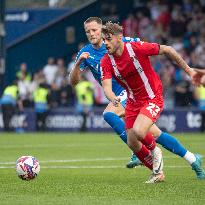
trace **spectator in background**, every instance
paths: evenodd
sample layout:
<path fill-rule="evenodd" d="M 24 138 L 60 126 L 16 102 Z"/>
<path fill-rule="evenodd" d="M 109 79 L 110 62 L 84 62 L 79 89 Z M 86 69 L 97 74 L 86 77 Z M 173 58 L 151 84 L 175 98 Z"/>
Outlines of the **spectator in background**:
<path fill-rule="evenodd" d="M 39 84 L 46 84 L 46 80 L 44 74 L 43 75 L 43 70 L 41 70 L 37 71 L 33 76 L 33 79 L 32 80 L 29 87 L 29 92 L 31 96 L 32 93 L 32 99 L 33 97 L 33 92 L 37 89 Z"/>
<path fill-rule="evenodd" d="M 147 4 L 148 8 L 150 12 L 151 18 L 153 21 L 156 21 L 158 18 L 162 10 L 162 7 L 159 0 L 154 0 L 152 1 L 148 1 Z"/>
<path fill-rule="evenodd" d="M 57 86 L 58 88 L 59 90 L 61 86 L 63 81 L 66 77 L 66 69 L 64 59 L 60 58 L 57 60 L 57 66 L 58 68 L 54 82 Z"/>
<path fill-rule="evenodd" d="M 156 20 L 156 24 L 158 24 L 162 25 L 163 30 L 165 31 L 167 30 L 171 19 L 171 15 L 170 14 L 168 5 L 162 5 L 161 7 L 161 11 L 159 15 Z"/>
<path fill-rule="evenodd" d="M 197 65 L 197 67 L 204 68 L 205 68 L 205 38 L 204 36 L 200 38 L 199 43 L 195 49 L 192 54 L 192 60 L 195 65 Z"/>
<path fill-rule="evenodd" d="M 188 32 L 186 36 L 186 33 L 183 40 L 184 42 L 184 47 L 186 50 L 186 51 L 190 57 L 191 58 L 192 58 L 192 54 L 196 48 L 198 44 L 198 40 L 196 36 L 191 33 L 189 34 Z"/>
<path fill-rule="evenodd" d="M 64 59 L 60 58 L 58 59 L 57 60 L 57 71 L 54 77 L 53 81 L 50 85 L 50 91 L 51 89 L 50 98 L 50 104 L 51 108 L 55 108 L 58 107 L 59 97 L 59 91 L 61 88 L 62 81 L 65 79 L 66 74 L 66 70 L 65 66 Z"/>
<path fill-rule="evenodd" d="M 83 121 L 82 125 L 80 129 L 80 131 L 85 131 L 87 130 L 86 126 L 87 118 L 92 111 L 94 102 L 93 95 L 93 84 L 87 80 L 85 76 L 83 75 L 81 75 L 81 79 L 79 83 L 77 84 L 75 88 L 77 100 L 77 104 L 76 107 L 77 113 L 81 114 Z"/>
<path fill-rule="evenodd" d="M 19 98 L 18 97 L 18 91 L 17 80 L 15 80 L 12 85 L 7 86 L 4 90 L 3 95 L 1 99 L 1 105 L 3 117 L 4 127 L 4 131 L 11 132 L 9 131 L 13 131 L 13 129 L 11 125 L 11 120 L 14 115 L 16 111 L 16 105 L 18 105 L 20 110 L 23 110 L 23 107 L 21 102 Z"/>
<path fill-rule="evenodd" d="M 59 0 L 49 0 L 48 3 L 49 7 L 52 8 L 57 7 L 59 2 Z"/>
<path fill-rule="evenodd" d="M 16 76 L 19 80 L 23 80 L 22 79 L 25 81 L 31 81 L 31 74 L 28 72 L 27 68 L 27 64 L 26 63 L 22 63 L 21 62 L 19 71 L 17 71 Z"/>
<path fill-rule="evenodd" d="M 62 7 L 66 2 L 66 0 L 49 0 L 48 3 L 49 7 L 52 8 Z"/>
<path fill-rule="evenodd" d="M 164 31 L 162 25 L 158 23 L 158 24 L 150 26 L 151 31 L 149 31 L 153 34 L 151 36 L 150 34 L 147 38 L 149 39 L 147 40 L 151 42 L 155 42 L 155 41 L 161 44 L 166 44 L 167 42 L 167 31 Z"/>
<path fill-rule="evenodd" d="M 32 80 L 29 87 L 29 98 L 32 103 L 33 106 L 33 94 L 40 84 L 46 84 L 46 80 L 44 74 L 43 75 L 43 70 L 41 70 L 37 71 L 33 76 L 33 79 Z"/>
<path fill-rule="evenodd" d="M 182 12 L 179 6 L 177 5 L 174 7 L 177 9 L 173 10 L 172 14 L 172 18 L 169 25 L 170 29 L 170 33 L 171 37 L 175 37 L 174 38 L 178 37 L 182 37 L 183 35 L 186 31 L 186 23 L 187 23 L 185 18 L 182 14 Z"/>
<path fill-rule="evenodd" d="M 30 90 L 31 81 L 26 80 L 26 74 L 24 73 L 22 73 L 19 78 L 18 82 L 18 86 L 19 96 L 21 99 L 24 107 L 30 107 L 31 105 L 30 99 L 30 95 L 29 88 Z"/>
<path fill-rule="evenodd" d="M 73 101 L 74 96 L 71 85 L 70 86 L 66 77 L 67 74 L 64 60 L 62 59 L 58 59 L 57 64 L 58 66 L 58 70 L 57 75 L 55 81 L 56 86 L 57 84 L 58 105 L 61 107 L 67 107 L 73 105 L 74 102 Z M 72 57 L 73 60 L 75 60 L 76 54 L 73 54 Z"/>
<path fill-rule="evenodd" d="M 173 109 L 174 107 L 174 87 L 173 82 L 172 67 L 169 67 L 172 65 L 168 65 L 167 64 L 166 69 L 162 69 L 160 73 L 160 78 L 162 82 L 163 86 L 163 91 L 164 103 L 164 107 L 165 111 L 167 109 Z"/>
<path fill-rule="evenodd" d="M 175 67 L 174 76 L 175 88 L 174 92 L 175 98 L 175 106 L 184 107 L 188 106 L 192 106 L 193 104 L 194 98 L 193 91 L 193 87 L 190 82 L 190 80 L 187 74 L 180 69 L 179 67 Z M 185 58 L 187 57 L 185 53 L 183 54 L 184 49 L 178 47 L 178 50 L 179 52 L 183 57 L 186 61 L 188 64 L 188 59 Z"/>
<path fill-rule="evenodd" d="M 123 30 L 123 35 L 126 36 L 132 37 L 136 37 L 136 36 L 138 33 L 138 24 L 137 20 L 133 14 L 131 13 L 129 13 L 127 18 L 123 20 L 122 25 L 124 29 Z"/>
<path fill-rule="evenodd" d="M 146 40 L 146 41 L 148 40 L 150 35 L 150 31 L 152 27 L 151 21 L 150 21 L 149 17 L 145 15 L 142 11 L 138 11 L 136 14 L 136 16 L 138 23 L 139 32 L 138 34 L 142 40 Z"/>
<path fill-rule="evenodd" d="M 35 90 L 33 94 L 34 104 L 36 116 L 36 127 L 37 131 L 45 131 L 46 125 L 46 118 L 48 114 L 48 101 L 49 91 L 46 84 L 40 83 L 37 89 Z"/>
<path fill-rule="evenodd" d="M 181 80 L 176 83 L 175 90 L 175 105 L 181 107 L 192 106 L 193 102 L 194 98 L 193 100 L 193 87 L 191 86 L 189 81 L 187 80 Z"/>
<path fill-rule="evenodd" d="M 201 125 L 200 129 L 202 133 L 203 132 L 205 131 L 205 88 L 202 86 L 198 87 L 196 87 L 195 92 L 195 96 L 199 110 L 201 111 Z"/>
<path fill-rule="evenodd" d="M 54 82 L 58 69 L 57 65 L 55 63 L 55 59 L 53 57 L 49 57 L 47 63 L 48 64 L 44 66 L 43 71 L 44 75 L 45 75 L 46 82 L 49 86 L 50 85 Z"/>
<path fill-rule="evenodd" d="M 75 61 L 77 54 L 78 53 L 74 53 L 71 57 L 71 61 L 68 63 L 67 70 L 68 75 L 74 66 L 75 62 Z"/>
<path fill-rule="evenodd" d="M 71 85 L 69 84 L 68 83 L 66 79 L 65 78 L 62 82 L 61 89 L 59 91 L 59 100 L 58 102 L 60 107 L 65 107 L 72 106 L 74 103 L 74 95 Z"/>
<path fill-rule="evenodd" d="M 110 20 L 114 21 L 118 21 L 119 19 L 118 13 L 117 10 L 117 4 L 113 2 L 112 2 L 109 0 L 104 0 L 101 6 L 102 16 L 104 21 L 110 21 Z"/>

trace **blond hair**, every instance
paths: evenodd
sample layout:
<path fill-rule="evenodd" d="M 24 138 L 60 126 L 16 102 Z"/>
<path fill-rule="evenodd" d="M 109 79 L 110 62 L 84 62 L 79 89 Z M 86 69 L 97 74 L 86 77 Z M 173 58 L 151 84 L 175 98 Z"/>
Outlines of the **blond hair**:
<path fill-rule="evenodd" d="M 102 19 L 98 17 L 91 17 L 87 18 L 84 22 L 84 25 L 91 22 L 96 22 L 101 25 L 102 25 Z"/>

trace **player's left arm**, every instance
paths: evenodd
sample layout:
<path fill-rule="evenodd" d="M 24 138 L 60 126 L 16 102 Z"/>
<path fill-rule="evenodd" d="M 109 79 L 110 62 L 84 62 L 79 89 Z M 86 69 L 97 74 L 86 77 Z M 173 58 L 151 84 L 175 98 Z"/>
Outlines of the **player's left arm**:
<path fill-rule="evenodd" d="M 198 72 L 189 66 L 176 50 L 173 47 L 164 45 L 160 45 L 159 48 L 159 55 L 163 55 L 163 54 L 170 58 L 172 60 L 176 62 L 178 66 L 182 69 L 189 75 L 191 79 L 193 84 L 197 85 L 201 84 L 200 83 L 202 75 Z"/>
<path fill-rule="evenodd" d="M 173 47 L 164 45 L 160 45 L 159 51 L 159 55 L 163 55 L 163 54 L 170 58 L 171 60 L 175 61 L 180 68 L 181 68 L 190 76 L 192 75 L 193 69 L 189 67 L 189 66 L 177 52 Z"/>

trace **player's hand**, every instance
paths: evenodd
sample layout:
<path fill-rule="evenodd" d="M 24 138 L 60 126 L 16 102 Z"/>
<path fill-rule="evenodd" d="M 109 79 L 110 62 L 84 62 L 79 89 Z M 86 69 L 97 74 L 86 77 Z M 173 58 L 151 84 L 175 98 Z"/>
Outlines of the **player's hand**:
<path fill-rule="evenodd" d="M 118 107 L 120 103 L 120 98 L 118 97 L 114 97 L 116 98 L 113 98 L 112 102 L 115 107 Z"/>
<path fill-rule="evenodd" d="M 89 52 L 83 52 L 80 56 L 78 60 L 79 65 L 80 64 L 85 60 L 89 58 L 90 54 Z"/>
<path fill-rule="evenodd" d="M 199 69 L 193 68 L 191 73 L 190 76 L 193 84 L 197 86 L 201 85 L 205 86 L 205 70 L 203 69 Z"/>

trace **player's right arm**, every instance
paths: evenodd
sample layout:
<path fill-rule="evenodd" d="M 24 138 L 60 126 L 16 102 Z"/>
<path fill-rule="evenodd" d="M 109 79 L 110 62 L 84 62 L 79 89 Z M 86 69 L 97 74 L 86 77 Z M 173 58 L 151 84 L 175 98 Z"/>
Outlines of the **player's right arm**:
<path fill-rule="evenodd" d="M 101 64 L 100 62 L 101 68 L 101 77 L 102 87 L 106 96 L 109 101 L 113 103 L 113 105 L 117 107 L 118 106 L 120 102 L 120 98 L 116 96 L 114 92 L 112 90 L 112 74 L 111 69 L 110 69 L 108 64 L 107 61 L 106 57 L 103 57 L 101 60 Z"/>
<path fill-rule="evenodd" d="M 112 79 L 110 78 L 111 79 L 106 79 L 102 80 L 102 86 L 105 94 L 108 100 L 113 103 L 113 105 L 117 107 L 120 103 L 120 98 L 116 96 L 112 90 Z"/>
<path fill-rule="evenodd" d="M 91 55 L 87 52 L 83 52 L 76 61 L 74 66 L 71 71 L 69 75 L 69 78 L 71 86 L 74 87 L 77 85 L 80 80 L 80 71 L 81 73 L 80 67 L 81 63 L 88 58 L 89 58 L 89 55 Z"/>

